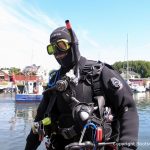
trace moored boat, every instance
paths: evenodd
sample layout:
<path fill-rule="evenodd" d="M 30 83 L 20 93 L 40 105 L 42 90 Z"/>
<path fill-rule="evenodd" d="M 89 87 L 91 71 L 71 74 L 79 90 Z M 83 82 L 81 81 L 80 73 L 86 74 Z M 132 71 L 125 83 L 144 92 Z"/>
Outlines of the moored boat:
<path fill-rule="evenodd" d="M 137 89 L 136 87 L 135 92 L 145 92 L 146 90 L 147 89 L 143 86 L 137 86 Z"/>
<path fill-rule="evenodd" d="M 17 91 L 18 91 L 15 95 L 15 101 L 18 102 L 37 102 L 41 101 L 43 96 L 42 97 L 43 88 L 42 83 L 38 82 L 26 82 L 25 85 L 19 87 L 19 85 Z"/>
<path fill-rule="evenodd" d="M 146 89 L 143 85 L 133 84 L 129 87 L 131 88 L 133 92 L 145 92 L 146 90 Z"/>
<path fill-rule="evenodd" d="M 0 85 L 0 92 L 1 94 L 4 90 L 4 87 Z"/>
<path fill-rule="evenodd" d="M 42 94 L 28 94 L 22 93 L 24 94 L 16 94 L 15 97 L 16 102 L 40 102 L 42 99 Z"/>

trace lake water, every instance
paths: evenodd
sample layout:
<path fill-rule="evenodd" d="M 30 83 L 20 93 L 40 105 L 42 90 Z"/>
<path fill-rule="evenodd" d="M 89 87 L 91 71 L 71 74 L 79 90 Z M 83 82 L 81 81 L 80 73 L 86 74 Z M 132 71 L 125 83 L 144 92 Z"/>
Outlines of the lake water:
<path fill-rule="evenodd" d="M 28 134 L 30 130 L 33 119 L 36 113 L 36 110 L 39 104 L 40 103 L 15 103 L 14 96 L 15 95 L 7 94 L 0 94 L 0 146 L 2 150 L 23 150 L 25 146 L 26 141 L 25 141 Z M 140 120 L 139 141 L 139 146 L 138 150 L 146 150 L 150 149 L 150 92 L 145 92 L 147 93 L 138 93 L 133 95 L 134 100 L 135 99 L 137 106 Z M 44 143 L 42 143 L 38 149 L 39 150 L 44 150 Z"/>

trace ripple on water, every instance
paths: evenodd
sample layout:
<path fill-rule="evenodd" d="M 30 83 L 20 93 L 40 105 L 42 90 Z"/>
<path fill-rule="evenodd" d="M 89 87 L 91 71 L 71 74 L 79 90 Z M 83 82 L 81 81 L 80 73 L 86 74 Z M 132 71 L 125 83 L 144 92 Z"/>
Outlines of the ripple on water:
<path fill-rule="evenodd" d="M 0 93 L 0 147 L 4 150 L 23 150 L 25 146 L 27 136 L 30 131 L 31 127 L 31 124 L 35 115 L 36 115 L 36 110 L 39 104 L 35 103 L 30 103 L 18 104 L 14 102 L 14 101 L 10 95 L 3 95 L 3 97 Z M 141 144 L 147 141 L 149 141 L 150 137 L 150 130 L 149 132 L 150 126 L 150 98 L 144 99 L 141 100 L 138 99 L 137 105 L 140 122 L 139 142 L 143 142 L 139 144 Z M 141 146 L 140 145 L 139 150 L 147 150 L 150 149 L 146 146 Z M 44 143 L 43 143 L 39 146 L 38 150 L 44 150 Z"/>

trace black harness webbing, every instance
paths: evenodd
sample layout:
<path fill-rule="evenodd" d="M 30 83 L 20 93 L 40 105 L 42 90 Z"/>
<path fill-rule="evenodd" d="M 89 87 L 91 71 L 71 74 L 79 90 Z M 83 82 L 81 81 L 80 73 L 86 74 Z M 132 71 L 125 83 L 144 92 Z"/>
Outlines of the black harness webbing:
<path fill-rule="evenodd" d="M 53 93 L 50 98 L 50 100 L 47 108 L 45 114 L 45 116 L 49 116 L 53 107 L 56 100 L 57 94 L 55 93 Z"/>
<path fill-rule="evenodd" d="M 83 70 L 84 77 L 83 78 L 86 82 L 87 80 L 87 83 L 91 85 L 93 91 L 93 95 L 98 104 L 100 116 L 101 119 L 103 117 L 103 113 L 105 104 L 105 100 L 103 88 L 102 82 L 100 82 L 101 74 L 102 71 L 104 67 L 104 64 L 100 62 L 94 62 L 93 64 L 89 64 L 85 65 L 84 69 Z"/>
<path fill-rule="evenodd" d="M 93 63 L 87 64 L 84 66 L 82 74 L 83 76 L 81 80 L 85 80 L 87 83 L 91 85 L 93 93 L 94 98 L 96 99 L 98 104 L 100 115 L 101 118 L 103 114 L 104 104 L 105 106 L 105 101 L 103 87 L 102 83 L 100 82 L 101 72 L 103 70 L 104 64 L 100 62 L 95 62 Z M 56 100 L 57 95 L 56 93 L 52 93 L 47 109 L 45 113 L 45 115 L 50 115 L 52 109 Z"/>
<path fill-rule="evenodd" d="M 105 104 L 105 100 L 103 86 L 101 80 L 100 82 L 101 75 L 102 69 L 103 71 L 104 64 L 100 62 L 99 61 L 96 65 L 92 66 L 92 73 L 93 71 L 91 79 L 92 84 L 93 94 L 94 97 L 97 101 L 100 115 L 100 119 L 104 118 L 103 117 L 104 108 Z"/>

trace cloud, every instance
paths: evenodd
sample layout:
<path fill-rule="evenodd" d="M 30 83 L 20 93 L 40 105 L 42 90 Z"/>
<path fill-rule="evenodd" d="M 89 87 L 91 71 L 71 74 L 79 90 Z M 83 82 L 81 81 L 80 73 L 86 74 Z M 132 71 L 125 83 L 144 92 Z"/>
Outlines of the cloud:
<path fill-rule="evenodd" d="M 8 1 L 5 1 L 0 3 L 0 12 L 1 16 L 0 21 L 0 43 L 1 43 L 0 47 L 3 58 L 7 58 L 7 60 L 3 59 L 0 59 L 0 63 L 1 65 L 0 67 L 10 67 L 12 66 L 21 67 L 21 68 L 32 63 L 39 64 L 51 67 L 55 65 L 58 66 L 55 60 L 51 57 L 47 55 L 46 48 L 47 43 L 48 45 L 49 39 L 49 35 L 51 31 L 55 28 L 59 26 L 59 21 L 57 21 L 58 23 L 36 8 L 33 8 L 29 6 L 21 1 L 17 2 L 17 5 L 14 5 L 14 3 L 9 3 L 8 5 Z M 96 45 L 93 41 L 85 37 L 87 36 L 83 34 L 85 40 L 90 41 L 90 44 L 97 46 Z"/>
<path fill-rule="evenodd" d="M 58 65 L 56 61 L 53 56 L 48 56 L 46 51 L 46 47 L 49 42 L 49 35 L 52 31 L 54 29 L 62 25 L 62 19 L 58 20 L 59 19 L 53 19 L 53 17 L 49 16 L 41 11 L 40 9 L 33 7 L 33 5 L 25 3 L 25 1 L 18 1 L 12 0 L 10 4 L 8 0 L 0 2 L 0 12 L 1 16 L 0 21 L 0 42 L 1 56 L 4 56 L 0 60 L 0 67 L 17 67 L 22 68 L 28 65 L 34 64 L 39 65 L 45 66 L 47 68 L 54 68 L 54 67 L 58 68 Z M 85 57 L 92 59 L 101 60 L 105 60 L 110 59 L 108 55 L 107 47 L 101 47 L 99 43 L 93 38 L 87 30 L 81 28 L 76 30 L 80 44 L 81 52 Z"/>
<path fill-rule="evenodd" d="M 0 12 L 1 16 L 0 21 L 0 42 L 1 56 L 3 56 L 0 60 L 0 67 L 13 67 L 11 66 L 21 67 L 21 68 L 27 65 L 30 65 L 30 63 L 34 63 L 44 65 L 48 64 L 50 68 L 51 64 L 51 61 L 53 61 L 52 64 L 56 64 L 56 66 L 58 66 L 54 59 L 50 59 L 47 54 L 46 49 L 46 45 L 48 44 L 49 40 L 49 35 L 50 31 L 49 31 L 48 27 L 52 29 L 57 26 L 54 21 L 46 16 L 41 12 L 37 10 L 33 9 L 27 9 L 25 7 L 22 3 L 22 1 L 17 1 L 17 6 L 20 9 L 15 9 L 17 8 L 12 5 L 15 4 L 10 2 L 8 6 L 7 4 L 8 1 L 2 2 L 1 0 L 0 5 Z M 46 26 L 47 23 L 47 29 L 44 25 L 43 27 L 43 22 L 44 22 Z M 19 10 L 21 9 L 22 11 Z"/>

